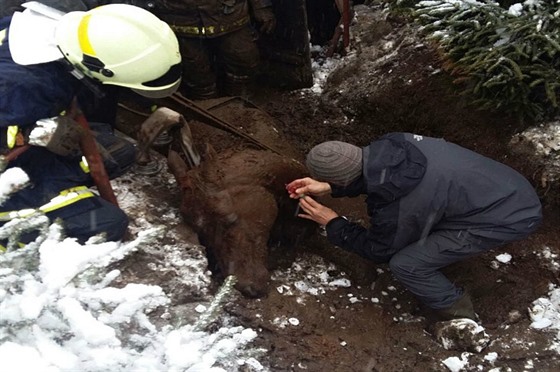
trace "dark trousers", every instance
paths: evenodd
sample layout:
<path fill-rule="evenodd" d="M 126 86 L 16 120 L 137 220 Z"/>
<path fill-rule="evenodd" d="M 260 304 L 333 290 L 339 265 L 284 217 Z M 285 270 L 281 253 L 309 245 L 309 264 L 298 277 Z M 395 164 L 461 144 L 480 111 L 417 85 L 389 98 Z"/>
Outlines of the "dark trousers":
<path fill-rule="evenodd" d="M 42 147 L 32 147 L 14 161 L 10 163 L 10 167 L 18 167 L 25 171 L 30 179 L 30 185 L 14 194 L 0 207 L 0 211 L 10 211 L 28 208 L 38 208 L 47 203 L 62 191 L 77 186 L 93 186 L 94 182 L 91 176 L 83 171 L 80 165 L 80 158 L 58 156 Z M 108 240 L 118 240 L 122 238 L 128 226 L 128 217 L 121 209 L 97 196 L 80 200 L 67 206 L 55 210 L 46 214 L 50 220 L 61 219 L 67 236 L 76 238 L 82 243 L 92 236 L 101 233 L 105 233 Z M 113 179 L 125 173 L 135 162 L 136 150 L 135 146 L 125 140 L 114 135 L 110 126 L 91 122 L 91 127 L 95 134 L 97 142 L 106 150 L 104 162 L 109 178 Z M 36 238 L 36 232 L 22 236 L 22 242 L 26 243 Z"/>
<path fill-rule="evenodd" d="M 531 220 L 521 222 L 514 226 L 498 227 L 488 230 L 475 229 L 471 230 L 445 230 L 432 232 L 425 238 L 406 247 L 395 254 L 389 261 L 390 268 L 394 276 L 425 305 L 433 309 L 444 309 L 449 307 L 462 296 L 463 290 L 451 282 L 440 270 L 451 264 L 485 252 L 510 242 L 525 238 L 539 226 L 540 219 L 536 218 Z"/>
<path fill-rule="evenodd" d="M 239 30 L 214 38 L 194 38 L 180 37 L 180 43 L 183 67 L 183 85 L 185 89 L 185 94 L 195 99 L 209 97 L 218 93 L 218 79 L 220 81 L 225 94 L 229 94 L 228 89 L 232 89 L 235 85 L 248 83 L 253 76 L 259 63 L 259 52 L 251 28 L 247 26 Z"/>

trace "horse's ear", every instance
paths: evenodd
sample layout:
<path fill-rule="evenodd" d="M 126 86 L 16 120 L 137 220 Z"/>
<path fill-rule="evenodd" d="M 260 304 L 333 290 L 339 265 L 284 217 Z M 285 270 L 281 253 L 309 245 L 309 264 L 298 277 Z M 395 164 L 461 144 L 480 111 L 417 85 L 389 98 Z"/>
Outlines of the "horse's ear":
<path fill-rule="evenodd" d="M 170 171 L 175 177 L 176 181 L 180 184 L 181 183 L 181 179 L 185 177 L 189 169 L 187 165 L 181 157 L 177 152 L 173 150 L 169 150 L 167 159 L 167 163 Z"/>

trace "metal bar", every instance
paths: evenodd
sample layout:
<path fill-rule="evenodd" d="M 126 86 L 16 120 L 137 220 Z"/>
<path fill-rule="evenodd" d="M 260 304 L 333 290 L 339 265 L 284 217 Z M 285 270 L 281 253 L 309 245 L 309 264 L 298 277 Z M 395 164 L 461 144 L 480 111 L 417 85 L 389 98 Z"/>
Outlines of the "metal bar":
<path fill-rule="evenodd" d="M 211 112 L 200 107 L 194 102 L 179 94 L 175 93 L 169 97 L 183 107 L 188 109 L 195 117 L 197 119 L 209 125 L 236 135 L 248 141 L 262 149 L 269 150 L 277 154 L 282 155 L 277 151 L 247 134 L 241 131 L 229 123 L 212 114 Z"/>

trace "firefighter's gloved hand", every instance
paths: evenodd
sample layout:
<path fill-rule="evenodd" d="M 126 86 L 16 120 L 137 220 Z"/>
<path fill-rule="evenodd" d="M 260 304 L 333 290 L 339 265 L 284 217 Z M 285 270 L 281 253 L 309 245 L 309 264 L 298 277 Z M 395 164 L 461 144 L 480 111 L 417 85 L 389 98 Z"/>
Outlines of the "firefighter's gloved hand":
<path fill-rule="evenodd" d="M 265 7 L 258 9 L 254 10 L 254 16 L 255 20 L 260 26 L 259 32 L 266 34 L 269 34 L 273 32 L 276 26 L 276 19 L 273 12 L 271 7 Z"/>
<path fill-rule="evenodd" d="M 52 152 L 58 155 L 65 156 L 75 156 L 80 155 L 80 140 L 86 131 L 77 122 L 66 116 L 59 116 L 53 118 L 37 120 L 35 128 L 29 133 L 29 144 L 37 146 L 41 146 L 45 147 Z"/>

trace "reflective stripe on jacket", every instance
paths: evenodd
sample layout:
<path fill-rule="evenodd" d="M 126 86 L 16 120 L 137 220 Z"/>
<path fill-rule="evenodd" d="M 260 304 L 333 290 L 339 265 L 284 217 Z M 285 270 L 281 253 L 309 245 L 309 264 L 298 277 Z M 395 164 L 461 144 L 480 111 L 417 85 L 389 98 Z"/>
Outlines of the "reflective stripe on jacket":
<path fill-rule="evenodd" d="M 259 9 L 273 5 L 270 0 L 157 0 L 155 4 L 154 8 L 149 10 L 168 23 L 178 36 L 212 38 L 235 31 L 247 25 L 250 21 L 250 9 Z"/>
<path fill-rule="evenodd" d="M 36 209 L 29 208 L 15 211 L 0 212 L 0 221 L 5 222 L 17 218 L 26 218 L 33 215 L 39 211 L 45 213 L 51 212 L 64 207 L 70 205 L 83 199 L 95 196 L 96 195 L 85 186 L 77 186 L 61 191 L 60 194 L 53 198 L 47 203 Z"/>

